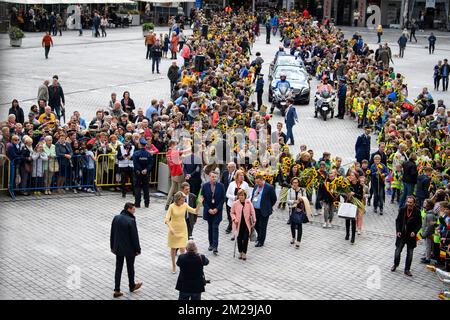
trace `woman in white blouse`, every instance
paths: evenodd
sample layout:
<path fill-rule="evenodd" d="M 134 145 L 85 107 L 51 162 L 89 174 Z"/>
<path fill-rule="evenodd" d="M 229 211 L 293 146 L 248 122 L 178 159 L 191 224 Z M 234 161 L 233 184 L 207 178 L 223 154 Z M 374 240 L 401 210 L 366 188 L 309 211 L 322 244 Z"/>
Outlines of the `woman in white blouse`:
<path fill-rule="evenodd" d="M 251 194 L 250 189 L 248 185 L 244 180 L 244 172 L 241 170 L 237 170 L 235 174 L 235 180 L 230 183 L 226 192 L 227 202 L 228 207 L 232 207 L 234 202 L 238 199 L 237 194 L 240 189 L 242 189 L 246 191 L 247 197 L 248 199 Z"/>

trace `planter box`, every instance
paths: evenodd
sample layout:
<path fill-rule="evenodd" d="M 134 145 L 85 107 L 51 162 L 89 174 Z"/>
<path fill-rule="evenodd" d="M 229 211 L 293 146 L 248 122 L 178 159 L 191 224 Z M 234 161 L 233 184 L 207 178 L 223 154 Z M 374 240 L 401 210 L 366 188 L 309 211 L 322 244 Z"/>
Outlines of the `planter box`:
<path fill-rule="evenodd" d="M 10 39 L 10 45 L 13 47 L 21 47 L 22 42 L 22 38 L 18 39 Z"/>
<path fill-rule="evenodd" d="M 162 192 L 168 194 L 171 185 L 170 172 L 168 165 L 164 163 L 160 162 L 159 164 L 158 162 L 158 181 L 157 190 Z"/>
<path fill-rule="evenodd" d="M 133 14 L 131 15 L 132 17 L 132 21 L 131 26 L 139 26 L 140 24 L 140 14 Z M 123 18 L 128 15 L 124 14 L 121 14 L 119 13 L 116 15 L 122 18 Z"/>

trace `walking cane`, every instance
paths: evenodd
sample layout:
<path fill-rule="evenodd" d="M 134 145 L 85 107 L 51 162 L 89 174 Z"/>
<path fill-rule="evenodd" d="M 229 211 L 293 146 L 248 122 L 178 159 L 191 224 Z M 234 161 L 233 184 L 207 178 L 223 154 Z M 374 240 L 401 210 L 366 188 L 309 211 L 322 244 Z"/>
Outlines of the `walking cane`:
<path fill-rule="evenodd" d="M 234 247 L 233 258 L 235 258 L 236 249 L 237 245 L 237 236 L 235 233 Z"/>

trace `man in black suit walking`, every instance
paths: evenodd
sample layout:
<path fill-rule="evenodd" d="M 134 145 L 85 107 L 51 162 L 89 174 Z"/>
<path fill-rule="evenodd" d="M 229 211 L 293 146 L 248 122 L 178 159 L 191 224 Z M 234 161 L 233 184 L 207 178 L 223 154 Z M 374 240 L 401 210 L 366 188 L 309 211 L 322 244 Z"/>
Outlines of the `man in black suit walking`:
<path fill-rule="evenodd" d="M 234 162 L 230 162 L 227 166 L 227 170 L 224 170 L 221 178 L 221 182 L 224 186 L 225 192 L 227 191 L 229 185 L 234 179 L 234 178 L 236 171 L 236 165 Z M 228 225 L 226 231 L 227 234 L 231 233 L 232 227 L 232 222 L 230 213 L 231 211 L 231 207 L 230 207 L 226 204 L 227 217 L 228 221 Z"/>
<path fill-rule="evenodd" d="M 216 256 L 218 253 L 219 231 L 219 225 L 222 220 L 222 216 L 223 206 L 226 196 L 224 185 L 218 181 L 217 173 L 215 171 L 211 171 L 209 175 L 211 181 L 206 183 L 202 186 L 201 193 L 203 197 L 203 219 L 208 221 L 208 237 L 209 245 L 208 250 L 213 252 Z"/>
<path fill-rule="evenodd" d="M 201 293 L 205 291 L 205 287 L 206 281 L 204 277 L 203 267 L 209 264 L 209 261 L 206 256 L 197 252 L 197 247 L 193 240 L 188 240 L 186 247 L 186 253 L 180 255 L 177 261 L 177 264 L 180 268 L 180 272 L 175 289 L 180 291 L 179 296 L 179 300 L 201 300 Z"/>
<path fill-rule="evenodd" d="M 257 242 L 255 247 L 262 247 L 265 241 L 268 222 L 269 218 L 273 211 L 273 206 L 277 203 L 277 198 L 274 187 L 265 181 L 261 175 L 257 175 L 255 178 L 255 186 L 252 193 L 252 202 L 255 210 L 256 216 L 256 224 L 255 229 L 257 232 Z"/>
<path fill-rule="evenodd" d="M 393 273 L 399 265 L 401 253 L 405 245 L 407 246 L 407 253 L 404 272 L 406 276 L 412 276 L 410 269 L 412 262 L 414 249 L 417 245 L 417 241 L 416 236 L 422 226 L 422 221 L 421 214 L 416 205 L 416 201 L 414 196 L 407 196 L 406 206 L 400 208 L 398 216 L 396 220 L 396 246 L 394 264 L 391 269 Z"/>
<path fill-rule="evenodd" d="M 124 261 L 126 258 L 129 283 L 129 287 L 131 293 L 137 290 L 142 286 L 142 282 L 135 283 L 134 278 L 135 274 L 134 267 L 135 257 L 141 253 L 138 232 L 134 215 L 135 211 L 135 206 L 131 203 L 126 203 L 123 211 L 114 217 L 111 228 L 110 245 L 112 253 L 116 255 L 115 287 L 113 296 L 116 298 L 122 296 L 123 294 L 120 290 L 121 277 Z"/>
<path fill-rule="evenodd" d="M 187 182 L 183 182 L 181 185 L 181 191 L 184 195 L 186 200 L 185 201 L 190 207 L 195 208 L 197 205 L 197 195 L 194 194 L 190 192 L 190 184 Z M 194 226 L 197 220 L 197 215 L 186 212 L 186 216 L 185 217 L 188 230 L 188 235 L 189 239 L 193 239 L 192 234 Z"/>
<path fill-rule="evenodd" d="M 49 98 L 48 105 L 50 106 L 52 110 L 56 115 L 58 120 L 60 120 L 62 112 L 63 114 L 64 112 L 64 108 L 65 100 L 63 90 L 60 84 L 59 83 L 59 79 L 57 75 L 53 75 L 52 85 L 48 86 Z"/>

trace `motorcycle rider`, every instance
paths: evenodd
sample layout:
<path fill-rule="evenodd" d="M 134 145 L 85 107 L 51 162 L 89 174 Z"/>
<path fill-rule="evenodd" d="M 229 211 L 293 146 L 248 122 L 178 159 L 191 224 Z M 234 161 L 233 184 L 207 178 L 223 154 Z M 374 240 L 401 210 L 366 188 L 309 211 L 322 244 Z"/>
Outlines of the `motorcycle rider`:
<path fill-rule="evenodd" d="M 291 87 L 289 81 L 287 81 L 287 77 L 285 73 L 281 73 L 280 76 L 280 80 L 278 80 L 273 91 L 277 90 L 282 85 L 288 85 L 288 89 L 292 88 Z M 270 113 L 273 113 L 275 106 L 275 104 L 272 104 L 271 108 Z"/>
<path fill-rule="evenodd" d="M 280 45 L 279 48 L 280 49 L 276 52 L 275 57 L 276 58 L 280 55 L 284 55 L 286 54 L 284 50 L 284 46 L 282 45 Z"/>
<path fill-rule="evenodd" d="M 321 82 L 317 87 L 316 93 L 316 97 L 318 94 L 319 96 L 323 93 L 321 92 L 328 92 L 331 94 L 333 91 L 333 87 L 332 85 L 328 83 L 328 77 L 325 75 L 324 75 Z M 315 106 L 315 113 L 314 118 L 317 118 L 317 112 L 318 114 L 317 105 L 315 105 Z M 317 96 L 316 99 L 317 101 Z"/>

